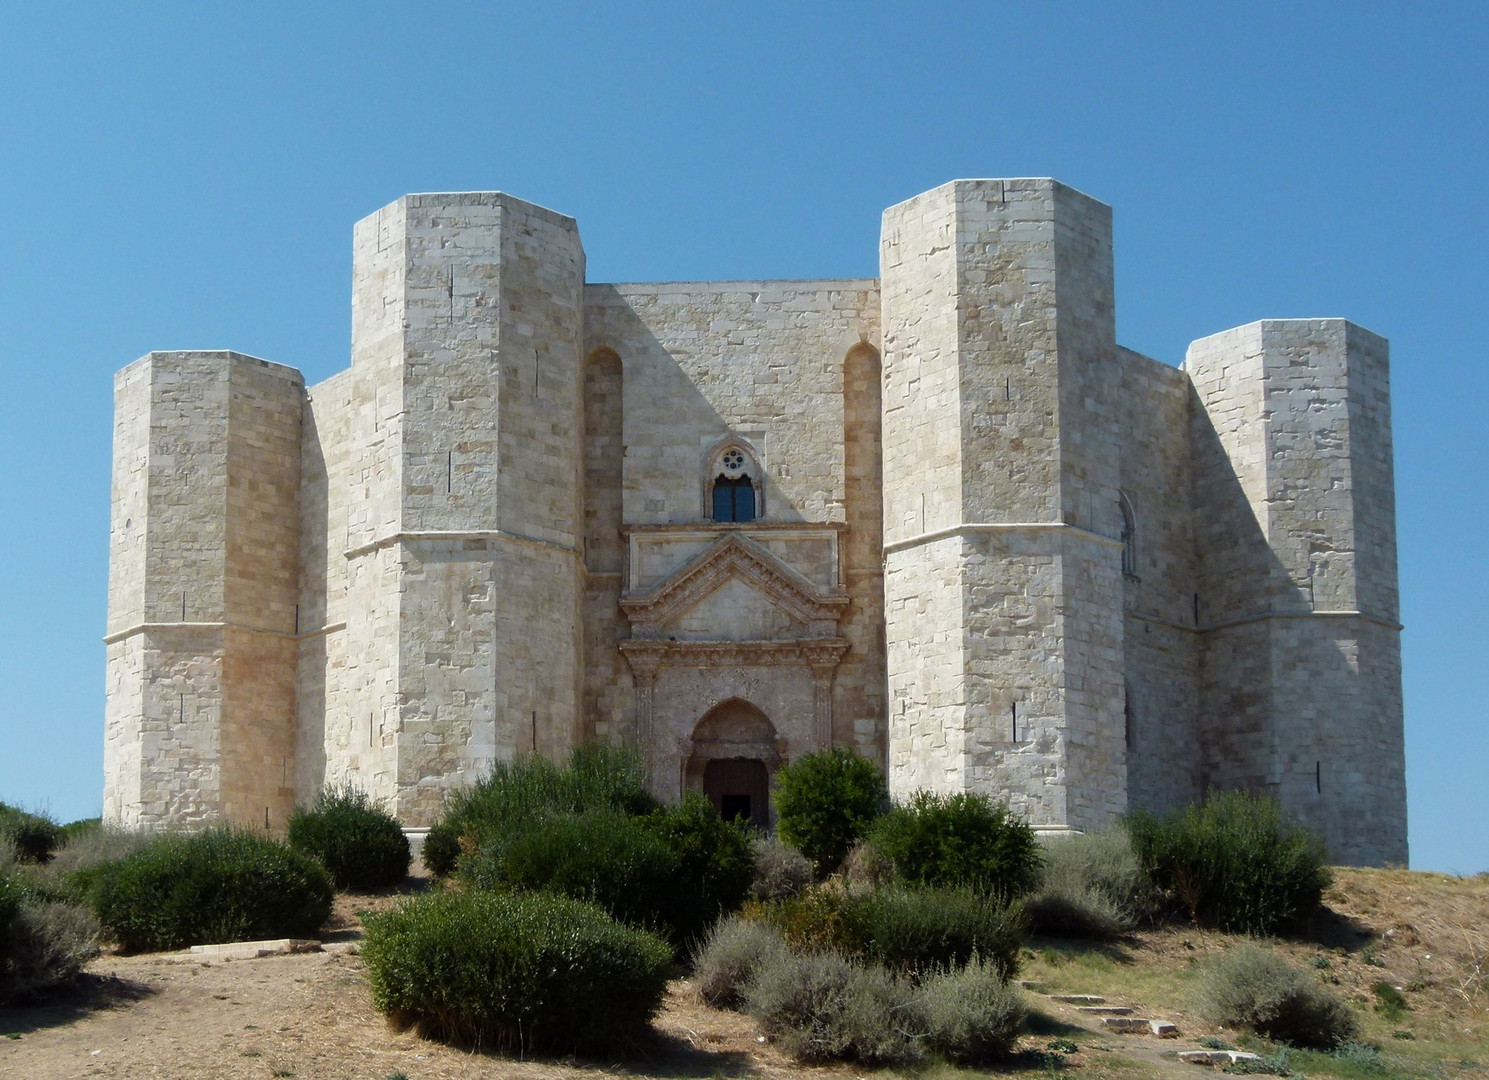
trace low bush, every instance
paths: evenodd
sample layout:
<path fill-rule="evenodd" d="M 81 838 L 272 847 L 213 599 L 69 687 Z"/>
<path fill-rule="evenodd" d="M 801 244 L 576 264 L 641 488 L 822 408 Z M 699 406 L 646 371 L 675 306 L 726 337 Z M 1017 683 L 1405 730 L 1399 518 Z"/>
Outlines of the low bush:
<path fill-rule="evenodd" d="M 755 876 L 750 888 L 750 898 L 761 901 L 780 900 L 800 895 L 811 883 L 813 876 L 811 863 L 795 848 L 773 837 L 755 836 L 752 841 L 755 866 Z"/>
<path fill-rule="evenodd" d="M 1172 908 L 1185 913 L 1195 924 L 1231 932 L 1265 936 L 1295 928 L 1320 907 L 1330 876 L 1321 839 L 1285 814 L 1274 799 L 1235 792 L 1213 796 L 1202 805 L 1179 809 L 1162 818 L 1140 811 L 1126 819 L 1136 852 Z"/>
<path fill-rule="evenodd" d="M 1124 829 L 1112 828 L 1097 832 L 1055 838 L 1043 843 L 1043 864 L 1035 891 L 1025 900 L 1027 909 L 1035 933 L 1107 940 L 1129 933 L 1152 914 L 1155 902 L 1152 884 Z"/>
<path fill-rule="evenodd" d="M 455 871 L 461 851 L 459 836 L 455 826 L 443 820 L 430 827 L 423 843 L 421 856 L 423 864 L 429 871 L 439 877 L 445 877 Z"/>
<path fill-rule="evenodd" d="M 490 850 L 527 823 L 555 816 L 607 811 L 635 817 L 649 813 L 659 805 L 648 791 L 643 760 L 633 751 L 592 743 L 574 747 L 567 765 L 559 765 L 535 755 L 497 763 L 492 772 L 471 786 L 450 793 L 437 827 L 454 839 L 459 850 L 473 849 Z M 447 839 L 436 843 L 441 853 L 451 853 Z"/>
<path fill-rule="evenodd" d="M 8 919 L 0 917 L 0 1002 L 23 1001 L 45 993 L 74 979 L 87 961 L 98 955 L 100 930 L 98 920 L 87 908 L 68 902 L 22 898 L 14 906 Z M 4 885 L 0 883 L 0 907 L 4 906 Z"/>
<path fill-rule="evenodd" d="M 323 788 L 310 807 L 296 806 L 289 819 L 287 832 L 290 847 L 313 858 L 325 867 L 336 887 L 354 890 L 370 890 L 397 885 L 406 878 L 411 858 L 409 844 L 397 820 L 377 806 L 366 792 L 349 785 Z"/>
<path fill-rule="evenodd" d="M 280 937 L 312 937 L 328 916 L 332 900 L 331 880 L 319 863 L 261 834 L 222 826 L 191 835 L 167 834 L 152 837 L 138 852 L 101 869 L 87 896 L 106 932 L 126 951 L 174 949 L 189 945 Z"/>
<path fill-rule="evenodd" d="M 1358 1019 L 1345 1001 L 1318 984 L 1311 976 L 1290 966 L 1275 952 L 1253 945 L 1240 945 L 1230 949 L 1205 967 L 1201 981 L 1199 998 L 1202 1015 L 1214 1023 L 1249 1029 L 1267 1037 L 1300 1046 L 1327 1049 L 1349 1042 L 1359 1030 Z"/>
<path fill-rule="evenodd" d="M 1016 973 L 1019 951 L 1027 934 L 1027 921 L 1020 904 L 969 889 L 931 889 L 892 885 L 868 892 L 852 893 L 822 885 L 797 898 L 747 905 L 744 916 L 772 927 L 794 952 L 838 952 L 857 960 L 883 964 L 914 979 L 939 969 L 962 966 L 976 954 L 1006 978 Z"/>
<path fill-rule="evenodd" d="M 742 914 L 746 919 L 763 923 L 774 929 L 794 953 L 837 951 L 843 950 L 847 941 L 843 924 L 843 912 L 850 898 L 843 890 L 824 886 L 814 886 L 793 897 L 765 902 L 752 901 L 745 905 Z"/>
<path fill-rule="evenodd" d="M 598 809 L 576 814 L 560 814 L 520 823 L 510 835 L 460 858 L 460 874 L 473 885 L 550 891 L 596 904 L 620 920 L 660 932 L 681 948 L 702 935 L 721 915 L 736 910 L 744 900 L 755 872 L 748 834 L 737 824 L 723 821 L 705 797 L 691 796 L 675 807 L 659 808 L 644 816 L 629 816 L 612 809 Z"/>
<path fill-rule="evenodd" d="M 660 1005 L 671 969 L 671 949 L 654 935 L 620 925 L 591 904 L 552 895 L 453 890 L 418 898 L 389 913 L 368 917 L 361 957 L 368 970 L 375 1006 L 401 1028 L 414 1026 L 425 1036 L 488 1050 L 598 1052 L 611 1050 L 639 1036 Z"/>
<path fill-rule="evenodd" d="M 762 965 L 745 989 L 747 1012 L 758 1021 L 765 1034 L 777 1040 L 786 1051 L 802 1062 L 844 1059 L 868 1064 L 909 1062 L 918 1058 L 917 1030 L 919 1026 L 912 989 L 880 966 L 853 964 L 835 952 L 799 954 L 786 953 Z"/>
<path fill-rule="evenodd" d="M 44 864 L 62 843 L 62 830 L 55 822 L 43 815 L 27 812 L 0 802 L 0 838 L 9 840 L 17 859 Z"/>
<path fill-rule="evenodd" d="M 944 796 L 919 790 L 906 805 L 897 806 L 874 823 L 868 842 L 891 861 L 897 873 L 911 883 L 936 886 L 969 886 L 1015 896 L 1025 893 L 1036 883 L 1041 861 L 1039 845 L 1030 826 L 1014 817 L 1005 805 L 993 803 L 987 796 L 967 792 Z"/>
<path fill-rule="evenodd" d="M 981 1065 L 1006 1056 L 1011 1052 L 1026 1020 L 1027 1012 L 1021 996 L 996 965 L 975 958 L 962 968 L 941 971 L 925 980 L 921 987 L 919 1003 L 927 1047 L 942 1058 L 960 1065 Z"/>
<path fill-rule="evenodd" d="M 620 921 L 654 928 L 671 924 L 675 906 L 680 862 L 665 842 L 636 819 L 600 809 L 586 813 L 557 816 L 523 828 L 500 845 L 466 855 L 459 864 L 462 877 L 476 887 L 545 890 L 595 904 Z"/>
<path fill-rule="evenodd" d="M 71 832 L 66 842 L 43 869 L 47 885 L 58 898 L 84 903 L 93 883 L 109 866 L 141 850 L 152 839 L 148 832 L 103 825 Z"/>
<path fill-rule="evenodd" d="M 706 1003 L 716 1008 L 737 1009 L 743 1004 L 745 988 L 764 964 L 780 960 L 789 950 L 779 932 L 770 925 L 733 916 L 720 920 L 693 954 L 693 975 L 700 995 Z"/>
<path fill-rule="evenodd" d="M 1019 952 L 1027 935 L 1027 919 L 1020 904 L 966 888 L 917 888 L 890 886 L 847 897 L 838 915 L 840 948 L 850 955 L 887 966 L 917 979 L 936 969 L 960 968 L 977 956 L 1004 980 L 1017 971 Z"/>
<path fill-rule="evenodd" d="M 863 836 L 872 822 L 885 809 L 887 794 L 883 779 L 873 763 L 846 747 L 836 747 L 803 756 L 777 772 L 773 801 L 778 815 L 777 825 L 779 836 L 809 859 L 820 878 L 837 869 L 854 843 Z"/>
<path fill-rule="evenodd" d="M 62 847 L 71 846 L 105 829 L 101 817 L 78 819 L 59 826 Z"/>
<path fill-rule="evenodd" d="M 677 805 L 660 808 L 641 820 L 646 829 L 665 843 L 678 863 L 669 904 L 664 908 L 674 940 L 681 944 L 697 939 L 724 914 L 737 911 L 748 895 L 756 876 L 755 854 L 747 828 L 739 822 L 724 820 L 704 795 L 690 792 Z"/>

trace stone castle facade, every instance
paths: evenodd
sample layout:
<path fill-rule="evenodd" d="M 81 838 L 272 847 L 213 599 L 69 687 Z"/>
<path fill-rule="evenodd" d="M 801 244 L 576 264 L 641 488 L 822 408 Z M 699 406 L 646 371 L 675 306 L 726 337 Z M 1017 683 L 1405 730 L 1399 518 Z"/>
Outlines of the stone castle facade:
<path fill-rule="evenodd" d="M 879 279 L 592 285 L 575 220 L 500 193 L 407 195 L 356 225 L 351 368 L 309 388 L 296 370 L 231 352 L 153 352 L 117 374 L 108 624 L 105 818 L 137 826 L 230 819 L 274 826 L 328 781 L 355 780 L 415 828 L 431 823 L 445 793 L 509 757 L 601 739 L 640 747 L 659 795 L 701 787 L 727 812 L 763 820 L 771 770 L 821 746 L 848 745 L 884 764 L 892 790 L 986 791 L 1048 830 L 1096 828 L 1132 806 L 1162 809 L 1222 787 L 1270 791 L 1322 833 L 1340 862 L 1403 862 L 1407 856 L 1392 454 L 1386 341 L 1344 320 L 1261 321 L 1196 341 L 1179 369 L 1121 348 L 1115 340 L 1110 208 L 1050 179 L 950 182 L 884 212 Z"/>

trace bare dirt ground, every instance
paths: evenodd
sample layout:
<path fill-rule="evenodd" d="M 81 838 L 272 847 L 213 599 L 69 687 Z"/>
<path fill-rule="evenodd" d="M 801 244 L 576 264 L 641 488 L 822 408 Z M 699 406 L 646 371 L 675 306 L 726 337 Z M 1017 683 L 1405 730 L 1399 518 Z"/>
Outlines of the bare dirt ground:
<path fill-rule="evenodd" d="M 296 1077 L 305 1080 L 502 1077 L 562 1080 L 591 1076 L 720 1077 L 859 1076 L 863 1067 L 802 1068 L 759 1039 L 751 1020 L 701 1005 L 687 982 L 674 983 L 651 1039 L 628 1061 L 517 1060 L 462 1051 L 395 1031 L 373 1010 L 361 961 L 353 952 L 328 951 L 250 960 L 202 962 L 165 954 L 103 957 L 91 964 L 84 992 L 51 1004 L 0 1010 L 0 1078 L 222 1078 L 240 1080 Z M 1325 977 L 1369 1012 L 1373 982 L 1385 980 L 1403 988 L 1412 1010 L 1400 1025 L 1413 1029 L 1415 1050 L 1445 1062 L 1443 1076 L 1484 1076 L 1470 1052 L 1484 1056 L 1489 1029 L 1489 880 L 1392 871 L 1341 870 L 1328 898 L 1331 910 L 1305 939 L 1278 943 L 1301 967 L 1327 955 Z M 1101 1032 L 1098 1020 L 1034 994 L 1035 1030 L 1023 1040 L 1024 1054 L 1005 1071 L 1023 1075 L 1056 1075 L 1037 1053 L 1059 1037 L 1081 1045 L 1056 1071 L 1085 1079 L 1207 1075 L 1173 1060 L 1175 1050 L 1212 1031 L 1190 1013 L 1180 996 L 1197 958 L 1224 947 L 1229 938 L 1180 929 L 1144 932 L 1113 948 L 1107 969 L 1081 958 L 1062 968 L 1051 949 L 1037 946 L 1029 974 L 1064 976 L 1087 992 L 1124 994 L 1151 1015 L 1172 1013 L 1185 1037 L 1178 1042 Z M 361 928 L 357 912 L 398 903 L 399 895 L 340 897 L 326 937 L 333 950 L 355 940 Z"/>

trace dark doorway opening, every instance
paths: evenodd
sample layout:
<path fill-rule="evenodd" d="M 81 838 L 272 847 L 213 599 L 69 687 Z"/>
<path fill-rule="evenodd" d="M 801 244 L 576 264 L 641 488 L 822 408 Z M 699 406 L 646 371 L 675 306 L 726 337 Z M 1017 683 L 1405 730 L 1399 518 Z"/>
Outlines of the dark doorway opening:
<path fill-rule="evenodd" d="M 703 784 L 704 793 L 725 820 L 740 820 L 763 830 L 769 827 L 768 789 L 769 785 L 768 772 L 764 763 L 756 759 L 731 758 L 708 761 L 704 771 Z"/>

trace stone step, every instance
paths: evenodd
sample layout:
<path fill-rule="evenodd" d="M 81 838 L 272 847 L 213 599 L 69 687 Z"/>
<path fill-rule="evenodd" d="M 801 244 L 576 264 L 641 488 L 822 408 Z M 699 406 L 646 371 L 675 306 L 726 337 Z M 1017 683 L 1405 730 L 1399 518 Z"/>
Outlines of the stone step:
<path fill-rule="evenodd" d="M 1126 1016 L 1132 1013 L 1132 1008 L 1123 1006 L 1103 1005 L 1083 1005 L 1078 1007 L 1077 1011 L 1085 1014 L 1109 1016 Z"/>
<path fill-rule="evenodd" d="M 1107 998 L 1097 995 L 1073 994 L 1053 994 L 1048 996 L 1055 1001 L 1069 1004 L 1090 1006 L 1106 1004 Z"/>
<path fill-rule="evenodd" d="M 1169 1021 L 1127 1016 L 1108 1016 L 1103 1018 L 1103 1026 L 1107 1030 L 1119 1033 L 1147 1033 L 1160 1038 L 1173 1038 L 1178 1036 L 1177 1026 Z"/>
<path fill-rule="evenodd" d="M 188 954 L 191 959 L 206 960 L 238 960 L 316 951 L 320 951 L 323 947 L 317 939 L 276 939 L 191 946 Z"/>
<path fill-rule="evenodd" d="M 1193 1050 L 1178 1053 L 1179 1060 L 1191 1064 L 1211 1066 L 1221 1066 L 1262 1061 L 1259 1055 L 1243 1051 L 1225 1050 Z"/>

